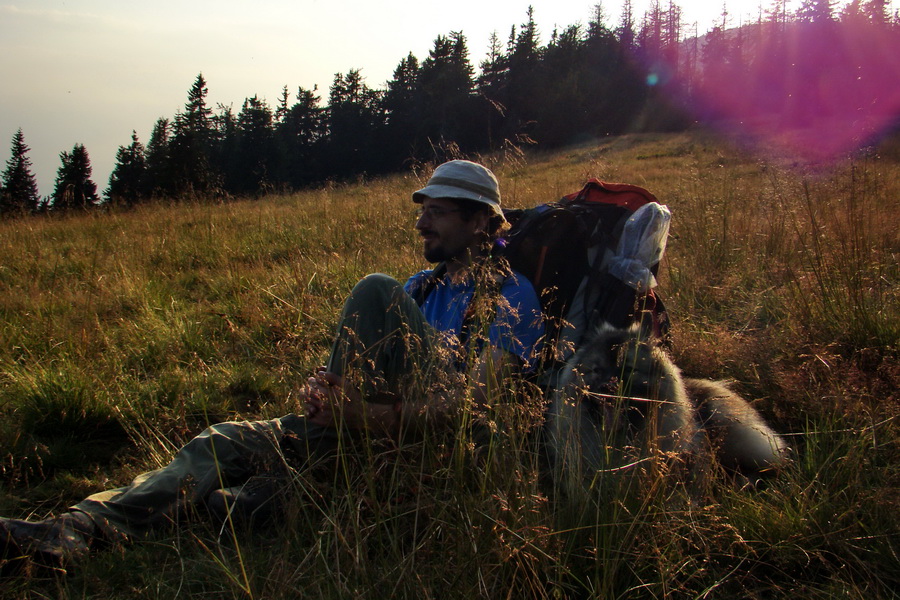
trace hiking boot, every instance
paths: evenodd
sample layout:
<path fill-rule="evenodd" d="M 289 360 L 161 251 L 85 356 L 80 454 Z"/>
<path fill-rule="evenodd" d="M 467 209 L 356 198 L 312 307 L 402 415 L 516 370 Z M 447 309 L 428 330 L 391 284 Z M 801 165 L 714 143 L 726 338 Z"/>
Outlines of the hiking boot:
<path fill-rule="evenodd" d="M 267 521 L 281 508 L 284 494 L 284 489 L 287 482 L 284 478 L 269 475 L 252 477 L 242 485 L 215 490 L 207 497 L 206 504 L 209 511 L 218 522 L 224 523 L 230 518 L 235 522 L 242 524 L 257 523 Z"/>
<path fill-rule="evenodd" d="M 71 512 L 56 517 L 34 522 L 16 519 L 0 518 L 0 558 L 5 564 L 14 563 L 29 559 L 40 565 L 55 568 L 63 568 L 66 564 L 86 556 L 96 536 L 96 529 L 92 520 L 86 514 Z"/>

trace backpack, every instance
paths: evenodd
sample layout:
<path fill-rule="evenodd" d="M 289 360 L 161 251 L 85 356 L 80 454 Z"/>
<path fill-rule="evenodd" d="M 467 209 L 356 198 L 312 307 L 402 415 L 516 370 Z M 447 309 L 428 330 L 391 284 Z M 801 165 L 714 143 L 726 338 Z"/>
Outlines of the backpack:
<path fill-rule="evenodd" d="M 664 251 L 670 216 L 668 209 L 660 205 L 649 191 L 636 185 L 607 183 L 592 177 L 580 191 L 564 196 L 561 200 L 526 209 L 508 209 L 503 212 L 512 226 L 506 235 L 502 252 L 512 269 L 526 276 L 532 283 L 540 299 L 547 326 L 545 367 L 566 361 L 587 335 L 605 321 L 616 327 L 626 327 L 633 322 L 650 319 L 653 336 L 667 342 L 669 325 L 666 309 L 653 289 L 658 265 Z M 632 260 L 636 252 L 641 252 L 643 266 Z M 635 247 L 643 243 L 642 250 Z"/>
<path fill-rule="evenodd" d="M 634 322 L 652 326 L 652 335 L 663 342 L 668 342 L 669 320 L 664 304 L 653 289 L 658 265 L 664 251 L 670 216 L 668 209 L 656 202 L 655 196 L 642 187 L 628 184 L 607 183 L 592 177 L 580 191 L 564 196 L 561 200 L 526 209 L 504 209 L 504 216 L 511 225 L 495 254 L 505 258 L 511 268 L 529 279 L 538 294 L 545 320 L 546 331 L 541 370 L 551 373 L 574 353 L 586 336 L 605 322 L 622 329 Z M 446 266 L 440 263 L 428 279 L 410 293 L 420 307 L 446 271 Z M 643 267 L 622 259 L 639 251 L 645 258 Z M 468 340 L 471 316 L 466 314 L 460 339 Z M 649 272 L 635 277 L 634 270 L 646 269 L 650 265 Z M 645 239 L 649 240 L 650 249 L 636 247 Z"/>

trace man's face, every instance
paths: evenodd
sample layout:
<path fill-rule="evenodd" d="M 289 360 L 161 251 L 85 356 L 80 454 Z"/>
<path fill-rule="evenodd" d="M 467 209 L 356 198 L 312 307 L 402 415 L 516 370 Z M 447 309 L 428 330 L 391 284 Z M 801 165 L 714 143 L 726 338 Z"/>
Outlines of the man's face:
<path fill-rule="evenodd" d="M 432 263 L 456 260 L 465 261 L 468 251 L 474 248 L 478 234 L 484 228 L 483 219 L 476 215 L 468 221 L 464 220 L 457 203 L 450 199 L 426 198 L 422 204 L 423 213 L 416 222 L 416 227 L 423 239 L 423 252 L 425 259 Z"/>

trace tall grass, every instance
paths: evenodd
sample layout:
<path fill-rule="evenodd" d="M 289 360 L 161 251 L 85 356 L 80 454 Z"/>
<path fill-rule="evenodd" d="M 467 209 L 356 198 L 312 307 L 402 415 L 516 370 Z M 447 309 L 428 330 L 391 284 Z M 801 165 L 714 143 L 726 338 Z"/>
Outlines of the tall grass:
<path fill-rule="evenodd" d="M 900 169 L 895 159 L 864 155 L 825 172 L 748 157 L 707 135 L 695 134 L 620 137 L 549 154 L 494 161 L 508 206 L 530 206 L 575 190 L 590 176 L 645 185 L 672 208 L 675 220 L 660 285 L 673 320 L 677 363 L 692 376 L 731 377 L 795 448 L 795 462 L 764 489 L 747 491 L 716 481 L 698 490 L 652 473 L 600 478 L 581 495 L 559 498 L 541 477 L 534 392 L 515 394 L 527 403 L 496 402 L 486 449 L 469 429 L 343 456 L 337 468 L 292 473 L 287 513 L 277 526 L 234 535 L 199 516 L 176 531 L 124 549 L 101 553 L 68 577 L 32 574 L 0 583 L 0 594 L 10 597 L 333 597 L 468 598 L 895 597 L 900 581 L 898 508 L 898 277 Z M 101 489 L 125 483 L 137 473 L 166 463 L 179 446 L 209 423 L 225 419 L 274 417 L 298 409 L 296 390 L 327 354 L 340 303 L 360 276 L 378 270 L 402 279 L 422 267 L 408 196 L 421 182 L 411 175 L 290 195 L 224 204 L 149 205 L 126 211 L 0 222 L 0 506 L 3 515 L 41 517 Z"/>

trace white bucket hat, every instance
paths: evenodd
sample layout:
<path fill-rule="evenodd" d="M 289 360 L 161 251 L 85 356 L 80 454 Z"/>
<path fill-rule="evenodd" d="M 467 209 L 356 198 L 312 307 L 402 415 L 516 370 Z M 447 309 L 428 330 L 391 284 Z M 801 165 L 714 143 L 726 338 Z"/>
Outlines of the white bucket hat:
<path fill-rule="evenodd" d="M 414 203 L 422 203 L 427 198 L 467 199 L 487 205 L 492 208 L 494 214 L 501 214 L 499 186 L 497 179 L 491 171 L 482 165 L 466 160 L 454 160 L 442 164 L 436 168 L 425 187 L 411 194 Z"/>

